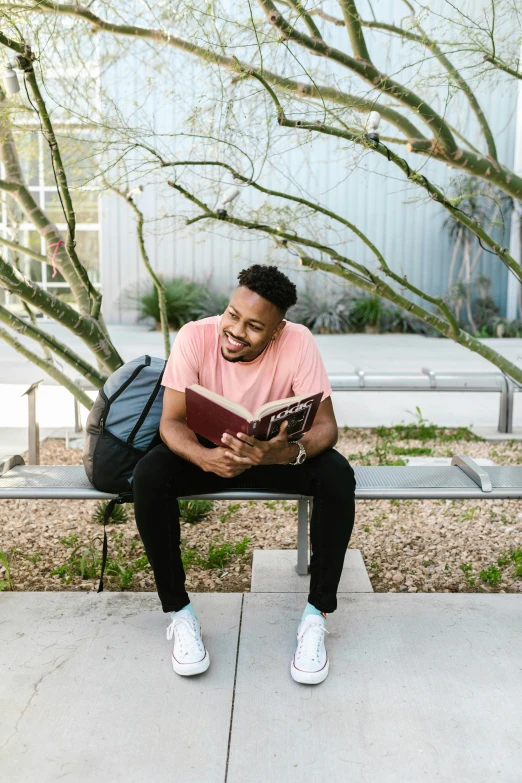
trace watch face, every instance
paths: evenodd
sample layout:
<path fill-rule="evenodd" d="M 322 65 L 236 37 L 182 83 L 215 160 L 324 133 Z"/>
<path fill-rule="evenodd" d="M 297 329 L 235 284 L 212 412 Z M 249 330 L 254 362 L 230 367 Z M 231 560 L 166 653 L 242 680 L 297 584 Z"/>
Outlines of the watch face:
<path fill-rule="evenodd" d="M 303 449 L 303 451 L 299 453 L 297 460 L 298 464 L 303 464 L 306 458 L 306 453 Z"/>

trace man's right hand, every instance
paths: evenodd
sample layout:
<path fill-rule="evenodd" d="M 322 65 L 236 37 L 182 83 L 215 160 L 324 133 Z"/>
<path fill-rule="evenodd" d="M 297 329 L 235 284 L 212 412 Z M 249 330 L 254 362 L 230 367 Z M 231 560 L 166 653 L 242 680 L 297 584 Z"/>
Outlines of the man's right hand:
<path fill-rule="evenodd" d="M 208 448 L 203 463 L 199 466 L 206 472 L 212 472 L 224 478 L 232 478 L 242 473 L 253 465 L 246 458 L 240 463 L 231 456 L 231 451 L 221 446 L 216 448 Z"/>

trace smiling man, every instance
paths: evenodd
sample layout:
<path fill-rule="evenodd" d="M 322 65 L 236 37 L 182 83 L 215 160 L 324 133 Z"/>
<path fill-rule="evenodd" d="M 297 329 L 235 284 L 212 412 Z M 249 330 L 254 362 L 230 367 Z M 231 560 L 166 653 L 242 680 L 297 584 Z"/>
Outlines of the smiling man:
<path fill-rule="evenodd" d="M 162 380 L 165 387 L 160 432 L 162 443 L 151 450 L 137 465 L 133 479 L 136 522 L 153 572 L 163 610 L 172 614 L 166 637 L 174 640 L 172 661 L 175 672 L 182 675 L 195 675 L 208 669 L 210 658 L 201 638 L 201 628 L 185 588 L 185 575 L 181 557 L 178 497 L 236 488 L 262 488 L 314 496 L 310 528 L 310 593 L 297 632 L 297 648 L 291 663 L 291 675 L 296 682 L 316 685 L 328 676 L 329 663 L 324 643 L 326 615 L 337 608 L 336 594 L 354 521 L 355 476 L 347 460 L 334 447 L 339 436 L 331 400 L 331 387 L 317 346 L 308 328 L 285 319 L 286 310 L 297 301 L 295 285 L 274 266 L 256 264 L 238 274 L 239 283 L 224 314 L 185 324 L 178 333 Z M 285 421 L 278 435 L 266 443 L 238 432 L 237 437 L 225 434 L 219 447 L 196 435 L 186 424 L 185 389 L 195 382 L 253 410 L 267 402 L 304 393 L 324 392 L 312 428 L 296 442 L 288 441 Z"/>

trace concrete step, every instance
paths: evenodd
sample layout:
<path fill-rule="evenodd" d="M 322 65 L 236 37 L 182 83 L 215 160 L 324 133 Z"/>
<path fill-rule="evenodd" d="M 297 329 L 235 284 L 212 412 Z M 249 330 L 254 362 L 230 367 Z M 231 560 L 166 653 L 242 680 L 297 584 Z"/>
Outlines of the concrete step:
<path fill-rule="evenodd" d="M 297 550 L 254 550 L 253 559 L 251 585 L 251 593 L 308 593 L 310 577 L 298 575 L 296 571 L 297 555 Z M 343 571 L 338 592 L 347 593 L 374 592 L 366 568 L 360 550 L 348 549 L 345 558 Z"/>

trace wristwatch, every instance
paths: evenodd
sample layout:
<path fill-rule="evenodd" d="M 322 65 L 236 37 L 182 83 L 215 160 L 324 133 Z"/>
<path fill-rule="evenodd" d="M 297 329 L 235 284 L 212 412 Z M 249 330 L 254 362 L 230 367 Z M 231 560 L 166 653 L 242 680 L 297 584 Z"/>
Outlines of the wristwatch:
<path fill-rule="evenodd" d="M 306 451 L 304 447 L 300 442 L 294 441 L 299 448 L 299 452 L 294 462 L 288 463 L 290 465 L 299 465 L 303 464 L 307 456 Z"/>

